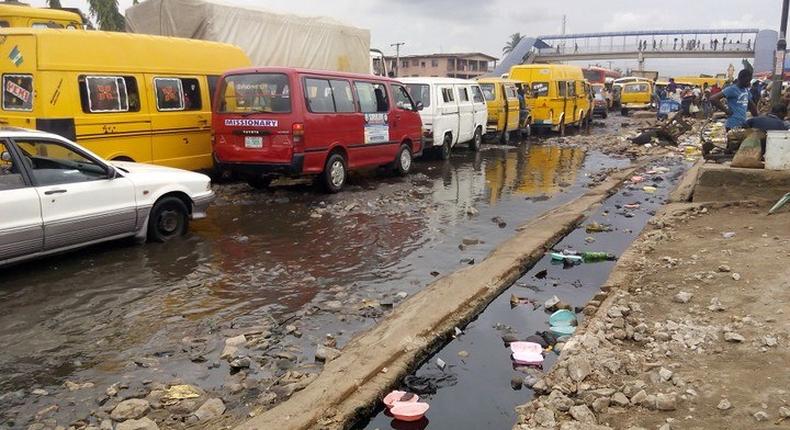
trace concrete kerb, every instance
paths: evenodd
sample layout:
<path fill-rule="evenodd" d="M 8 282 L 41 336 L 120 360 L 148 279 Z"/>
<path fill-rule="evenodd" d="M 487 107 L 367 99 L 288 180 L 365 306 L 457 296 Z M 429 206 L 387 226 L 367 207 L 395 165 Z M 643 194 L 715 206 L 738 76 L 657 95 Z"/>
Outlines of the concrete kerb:
<path fill-rule="evenodd" d="M 607 180 L 576 199 L 552 210 L 518 228 L 518 233 L 497 248 L 482 262 L 438 279 L 397 307 L 395 311 L 373 328 L 359 335 L 347 344 L 339 358 L 326 364 L 320 375 L 304 390 L 296 393 L 287 401 L 238 426 L 236 430 L 271 430 L 344 429 L 372 410 L 382 396 L 415 368 L 421 361 L 441 347 L 457 326 L 463 326 L 481 311 L 495 298 L 520 277 L 525 270 L 543 256 L 547 250 L 576 227 L 586 217 L 586 213 L 609 196 L 638 169 L 650 162 L 652 158 L 612 174 Z"/>

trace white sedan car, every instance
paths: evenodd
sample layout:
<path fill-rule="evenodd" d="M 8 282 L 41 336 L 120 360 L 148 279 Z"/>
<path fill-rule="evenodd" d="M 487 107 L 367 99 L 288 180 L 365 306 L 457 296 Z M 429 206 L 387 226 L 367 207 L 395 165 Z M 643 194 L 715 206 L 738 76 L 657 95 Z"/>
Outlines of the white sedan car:
<path fill-rule="evenodd" d="M 214 198 L 209 177 L 198 173 L 158 166 L 125 162 L 108 162 L 76 144 L 57 135 L 29 130 L 0 127 L 0 266 L 97 243 L 126 237 L 163 242 L 186 233 L 189 219 L 205 218 L 207 207 Z"/>

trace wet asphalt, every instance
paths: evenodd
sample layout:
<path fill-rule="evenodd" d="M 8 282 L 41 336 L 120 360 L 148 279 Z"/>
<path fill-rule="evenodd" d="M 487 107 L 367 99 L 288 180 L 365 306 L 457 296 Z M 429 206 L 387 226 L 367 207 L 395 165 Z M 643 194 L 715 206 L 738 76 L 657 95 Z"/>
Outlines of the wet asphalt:
<path fill-rule="evenodd" d="M 275 184 L 270 190 L 256 191 L 237 183 L 214 185 L 219 197 L 204 220 L 193 222 L 187 237 L 165 244 L 136 245 L 128 242 L 114 242 L 1 270 L 0 284 L 0 421 L 13 428 L 25 428 L 37 411 L 53 403 L 62 407 L 51 416 L 66 425 L 95 411 L 104 390 L 112 384 L 190 383 L 223 397 L 231 413 L 243 417 L 258 388 L 233 395 L 226 393 L 231 377 L 228 364 L 218 358 L 225 338 L 244 330 L 271 331 L 269 342 L 259 347 L 260 361 L 250 372 L 263 388 L 291 367 L 308 372 L 321 371 L 313 358 L 315 347 L 330 335 L 340 348 L 356 333 L 373 325 L 404 297 L 415 293 L 438 276 L 484 258 L 497 245 L 511 236 L 519 225 L 582 194 L 596 172 L 628 165 L 629 161 L 578 148 L 544 145 L 537 139 L 512 147 L 487 145 L 477 154 L 459 148 L 449 161 L 418 161 L 408 178 L 395 178 L 379 170 L 352 175 L 347 191 L 329 197 L 304 184 Z M 289 365 L 265 358 L 284 350 L 298 357 Z M 65 381 L 88 382 L 94 386 L 71 392 L 62 388 Z M 484 241 L 476 246 L 459 247 L 465 237 Z M 45 397 L 30 394 L 36 387 L 49 392 Z"/>

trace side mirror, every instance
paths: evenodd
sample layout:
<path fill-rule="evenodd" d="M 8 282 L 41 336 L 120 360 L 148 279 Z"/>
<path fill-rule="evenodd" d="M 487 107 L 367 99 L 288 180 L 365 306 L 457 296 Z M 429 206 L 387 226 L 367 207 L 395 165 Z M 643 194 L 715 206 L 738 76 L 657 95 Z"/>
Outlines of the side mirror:
<path fill-rule="evenodd" d="M 416 101 L 415 111 L 421 111 L 424 109 L 424 105 L 423 102 L 419 101 L 417 103 Z"/>
<path fill-rule="evenodd" d="M 108 179 L 110 179 L 111 180 L 116 178 L 119 176 L 117 170 L 112 166 L 108 166 L 108 173 L 107 171 Z"/>
<path fill-rule="evenodd" d="M 11 156 L 9 152 L 7 151 L 3 151 L 0 155 L 0 161 L 7 162 L 11 162 Z"/>

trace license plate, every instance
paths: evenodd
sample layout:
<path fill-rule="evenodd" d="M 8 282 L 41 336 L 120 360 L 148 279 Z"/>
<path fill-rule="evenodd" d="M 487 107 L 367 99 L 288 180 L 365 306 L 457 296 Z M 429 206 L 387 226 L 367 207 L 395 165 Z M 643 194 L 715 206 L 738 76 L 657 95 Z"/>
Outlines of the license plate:
<path fill-rule="evenodd" d="M 246 136 L 245 139 L 245 148 L 262 148 L 263 146 L 263 137 L 256 137 Z"/>

